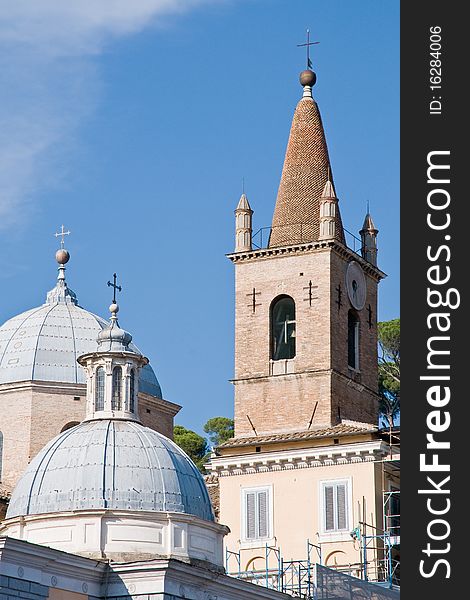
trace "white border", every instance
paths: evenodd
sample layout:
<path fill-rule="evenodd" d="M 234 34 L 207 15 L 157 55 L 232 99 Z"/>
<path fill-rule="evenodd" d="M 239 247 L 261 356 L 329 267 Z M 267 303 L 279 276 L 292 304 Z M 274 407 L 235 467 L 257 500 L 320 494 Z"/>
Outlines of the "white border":
<path fill-rule="evenodd" d="M 319 508 L 318 520 L 319 530 L 319 541 L 327 542 L 346 541 L 351 540 L 350 532 L 352 528 L 353 516 L 352 486 L 353 484 L 352 477 L 345 477 L 343 478 L 323 480 L 318 482 L 318 494 L 319 500 L 318 504 Z M 324 495 L 324 486 L 331 484 L 340 484 L 345 482 L 347 489 L 347 493 L 346 497 L 347 505 L 347 529 L 339 531 L 325 532 L 324 514 L 325 516 Z"/>
<path fill-rule="evenodd" d="M 274 542 L 273 527 L 274 529 L 273 500 L 273 487 L 272 483 L 267 485 L 260 486 L 240 487 L 241 501 L 241 509 L 240 513 L 241 517 L 240 528 L 240 543 L 242 548 L 258 548 Z M 246 537 L 246 494 L 252 492 L 259 492 L 262 491 L 267 491 L 268 527 L 268 537 L 253 539 Z"/>

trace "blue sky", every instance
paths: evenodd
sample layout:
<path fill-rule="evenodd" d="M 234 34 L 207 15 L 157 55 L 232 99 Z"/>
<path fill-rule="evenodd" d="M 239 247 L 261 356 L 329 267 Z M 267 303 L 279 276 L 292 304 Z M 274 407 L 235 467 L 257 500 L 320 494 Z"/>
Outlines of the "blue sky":
<path fill-rule="evenodd" d="M 313 47 L 312 57 L 318 80 L 313 92 L 321 109 L 345 228 L 357 233 L 363 222 L 367 200 L 379 231 L 379 265 L 389 276 L 381 285 L 379 318 L 386 321 L 399 315 L 399 2 L 370 0 L 134 0 L 77 0 L 73 4 L 55 0 L 19 0 L 0 9 L 0 86 L 4 91 L 0 108 L 0 292 L 0 321 L 43 302 L 56 277 L 54 254 L 57 244 L 53 234 L 62 223 L 73 232 L 66 243 L 72 257 L 66 275 L 82 306 L 105 317 L 112 296 L 106 282 L 116 270 L 122 285 L 120 321 L 151 361 L 167 399 L 183 405 L 178 422 L 200 432 L 205 421 L 215 415 L 232 415 L 233 333 L 233 267 L 224 255 L 233 250 L 233 212 L 245 178 L 245 189 L 254 210 L 254 229 L 270 225 L 293 111 L 301 93 L 297 75 L 305 66 L 305 53 L 295 45 L 304 41 L 306 26 L 320 44 Z"/>

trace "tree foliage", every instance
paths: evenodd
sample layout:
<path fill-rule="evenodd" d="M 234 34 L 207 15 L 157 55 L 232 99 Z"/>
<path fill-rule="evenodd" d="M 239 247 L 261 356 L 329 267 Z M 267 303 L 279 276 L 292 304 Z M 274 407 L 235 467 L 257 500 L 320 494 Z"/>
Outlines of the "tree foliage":
<path fill-rule="evenodd" d="M 175 443 L 184 450 L 196 465 L 201 472 L 204 472 L 204 467 L 203 465 L 208 452 L 207 440 L 195 432 L 186 428 L 181 425 L 175 425 L 173 431 Z"/>
<path fill-rule="evenodd" d="M 393 427 L 400 413 L 400 319 L 395 319 L 390 321 L 378 323 L 379 365 L 379 382 L 380 404 L 380 413 L 382 418 L 386 423 L 388 427 Z"/>
<path fill-rule="evenodd" d="M 226 417 L 214 417 L 209 419 L 204 426 L 204 432 L 209 435 L 209 439 L 213 446 L 218 446 L 234 436 L 234 420 Z"/>

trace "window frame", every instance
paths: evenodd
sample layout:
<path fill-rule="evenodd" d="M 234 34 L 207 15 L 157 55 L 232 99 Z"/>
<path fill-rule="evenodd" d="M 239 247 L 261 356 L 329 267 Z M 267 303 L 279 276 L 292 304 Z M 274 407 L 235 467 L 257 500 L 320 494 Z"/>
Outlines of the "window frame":
<path fill-rule="evenodd" d="M 94 412 L 100 412 L 105 410 L 105 399 L 106 377 L 106 373 L 105 368 L 100 364 L 96 369 L 95 373 L 94 390 Z M 101 406 L 102 407 L 98 408 L 98 395 L 99 391 L 102 391 Z M 103 375 L 102 388 L 98 387 L 99 376 L 98 375 L 99 373 Z"/>
<path fill-rule="evenodd" d="M 121 365 L 115 365 L 112 371 L 111 404 L 111 410 L 114 412 L 123 410 L 123 369 Z M 115 388 L 118 387 L 114 384 L 118 382 L 119 384 L 119 392 L 116 398 L 115 396 Z M 115 378 L 115 373 L 119 370 L 120 374 L 119 376 Z"/>
<path fill-rule="evenodd" d="M 352 499 L 352 477 L 344 477 L 335 479 L 319 481 L 318 489 L 319 495 L 319 521 L 320 541 L 343 541 L 351 539 L 350 532 L 353 526 Z M 345 485 L 345 507 L 346 527 L 341 529 L 337 528 L 326 530 L 326 512 L 325 489 L 332 486 L 336 487 L 340 485 Z M 338 510 L 336 493 L 334 496 L 334 515 L 335 523 L 337 526 L 337 514 Z"/>
<path fill-rule="evenodd" d="M 129 391 L 128 412 L 135 412 L 136 380 L 136 373 L 134 368 L 131 368 L 129 372 Z"/>
<path fill-rule="evenodd" d="M 273 485 L 265 485 L 263 486 L 241 487 L 241 542 L 243 547 L 263 547 L 267 543 L 273 542 L 273 528 L 274 524 L 273 519 Z M 262 492 L 266 492 L 266 512 L 267 536 L 249 538 L 247 528 L 247 496 L 251 493 L 258 494 Z M 259 501 L 256 500 L 255 512 L 256 516 L 256 521 L 259 522 Z"/>
<path fill-rule="evenodd" d="M 348 334 L 347 339 L 348 343 L 347 352 L 347 361 L 349 369 L 356 372 L 360 372 L 360 337 L 361 323 L 360 318 L 358 314 L 355 310 L 351 309 L 348 312 Z M 354 319 L 354 360 L 355 364 L 351 365 L 349 361 L 350 357 L 350 314 Z"/>
<path fill-rule="evenodd" d="M 282 294 L 275 297 L 272 301 L 270 307 L 269 319 L 270 347 L 270 360 L 275 362 L 288 360 L 292 360 L 296 357 L 297 351 L 297 310 L 295 301 L 293 297 L 287 294 Z M 275 358 L 275 338 L 276 340 L 275 332 L 274 311 L 277 304 L 286 299 L 291 301 L 293 306 L 293 319 L 287 323 L 293 323 L 294 339 L 294 351 L 292 356 Z"/>

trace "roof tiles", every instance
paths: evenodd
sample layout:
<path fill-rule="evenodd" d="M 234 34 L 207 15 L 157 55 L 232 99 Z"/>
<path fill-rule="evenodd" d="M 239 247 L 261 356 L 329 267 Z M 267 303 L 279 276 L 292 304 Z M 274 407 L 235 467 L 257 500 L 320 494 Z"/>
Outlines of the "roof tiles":
<path fill-rule="evenodd" d="M 280 434 L 265 435 L 248 437 L 233 438 L 220 445 L 219 448 L 225 448 L 247 446 L 271 443 L 298 441 L 335 437 L 372 433 L 377 431 L 376 427 L 372 425 L 362 424 L 354 425 L 341 423 L 339 425 L 312 430 Z"/>
<path fill-rule="evenodd" d="M 294 114 L 273 218 L 269 247 L 274 247 L 298 244 L 303 242 L 318 241 L 320 230 L 320 201 L 326 182 L 332 179 L 327 146 L 319 109 L 312 97 L 306 96 L 299 101 Z M 344 234 L 340 214 L 337 210 L 336 239 L 344 244 Z"/>

